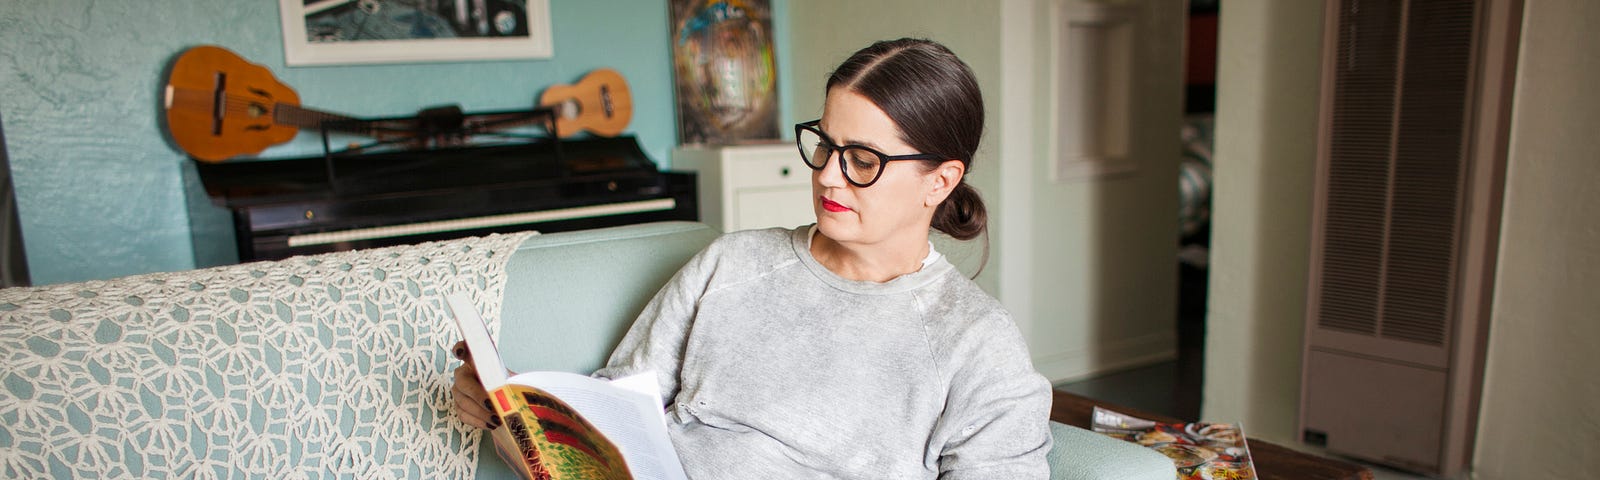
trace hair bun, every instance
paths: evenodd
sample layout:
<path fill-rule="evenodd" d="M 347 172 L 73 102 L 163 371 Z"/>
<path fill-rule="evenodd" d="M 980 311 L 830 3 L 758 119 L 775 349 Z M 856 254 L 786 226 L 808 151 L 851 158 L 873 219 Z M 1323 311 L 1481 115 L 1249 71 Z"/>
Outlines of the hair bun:
<path fill-rule="evenodd" d="M 987 224 L 987 214 L 985 205 L 977 190 L 963 180 L 955 188 L 946 200 L 937 207 L 932 221 L 931 227 L 959 240 L 972 240 L 983 233 Z"/>

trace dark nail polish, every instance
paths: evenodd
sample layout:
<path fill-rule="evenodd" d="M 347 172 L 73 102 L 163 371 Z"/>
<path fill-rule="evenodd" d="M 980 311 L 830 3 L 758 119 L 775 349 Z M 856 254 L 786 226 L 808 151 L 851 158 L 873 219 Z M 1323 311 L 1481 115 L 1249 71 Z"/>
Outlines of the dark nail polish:
<path fill-rule="evenodd" d="M 466 360 L 466 354 L 465 347 L 458 347 L 453 350 L 454 357 L 460 360 Z"/>
<path fill-rule="evenodd" d="M 490 400 L 486 399 L 484 401 L 484 405 L 487 410 L 491 412 L 495 412 L 495 410 L 494 406 Z"/>
<path fill-rule="evenodd" d="M 504 422 L 500 417 L 496 416 L 497 417 L 492 417 L 490 424 L 490 428 L 491 430 L 500 428 Z"/>

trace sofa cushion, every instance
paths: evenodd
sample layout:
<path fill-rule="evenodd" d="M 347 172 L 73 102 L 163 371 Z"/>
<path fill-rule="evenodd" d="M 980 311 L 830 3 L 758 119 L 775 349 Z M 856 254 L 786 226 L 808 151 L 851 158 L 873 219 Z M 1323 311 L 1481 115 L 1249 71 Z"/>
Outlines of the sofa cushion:
<path fill-rule="evenodd" d="M 657 223 L 542 235 L 528 238 L 517 249 L 506 265 L 507 279 L 498 339 L 505 366 L 513 371 L 552 370 L 588 374 L 599 368 L 652 296 L 685 263 L 720 234 L 704 224 L 684 222 Z"/>

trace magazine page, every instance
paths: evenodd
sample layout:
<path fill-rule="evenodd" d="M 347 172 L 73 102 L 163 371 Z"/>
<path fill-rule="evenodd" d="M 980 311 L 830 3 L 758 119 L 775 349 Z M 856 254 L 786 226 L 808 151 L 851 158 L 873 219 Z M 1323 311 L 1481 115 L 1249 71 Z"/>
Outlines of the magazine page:
<path fill-rule="evenodd" d="M 466 343 L 481 382 L 486 391 L 493 391 L 505 385 L 506 381 L 506 371 L 494 341 L 471 299 L 465 295 L 457 293 L 446 295 L 446 305 Z"/>
<path fill-rule="evenodd" d="M 511 377 L 508 383 L 535 387 L 561 399 L 615 444 L 622 454 L 634 478 L 638 480 L 687 480 L 666 429 L 666 420 L 654 374 L 649 372 L 619 379 L 612 382 L 565 372 L 528 372 Z"/>
<path fill-rule="evenodd" d="M 648 372 L 610 382 L 572 373 L 560 372 L 528 372 L 508 378 L 497 348 L 475 306 L 467 296 L 454 294 L 446 296 L 446 305 L 461 331 L 496 415 L 503 419 L 506 427 L 490 430 L 496 452 L 521 478 L 540 480 L 595 479 L 686 480 L 686 476 L 667 433 L 663 404 L 654 373 Z"/>
<path fill-rule="evenodd" d="M 1097 407 L 1093 411 L 1091 430 L 1116 438 L 1146 446 L 1174 460 L 1179 480 L 1249 480 L 1257 478 L 1242 429 L 1235 424 L 1215 423 L 1160 423 Z"/>

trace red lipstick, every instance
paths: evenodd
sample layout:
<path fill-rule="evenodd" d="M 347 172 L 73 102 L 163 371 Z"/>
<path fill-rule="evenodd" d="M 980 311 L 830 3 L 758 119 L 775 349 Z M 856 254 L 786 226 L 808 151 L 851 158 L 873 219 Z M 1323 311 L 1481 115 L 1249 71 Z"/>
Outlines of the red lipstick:
<path fill-rule="evenodd" d="M 823 208 L 828 211 L 836 213 L 850 211 L 850 208 L 838 203 L 832 201 L 825 197 L 819 197 L 821 200 Z"/>

